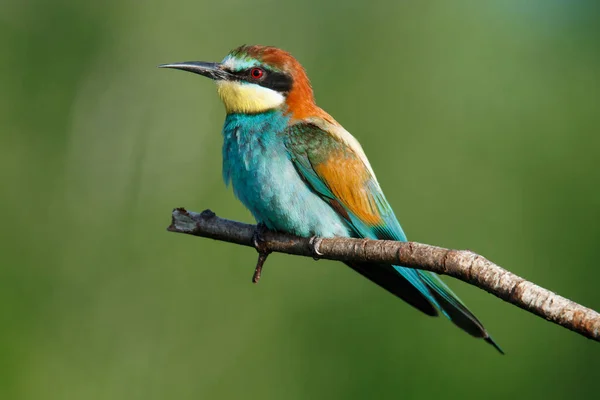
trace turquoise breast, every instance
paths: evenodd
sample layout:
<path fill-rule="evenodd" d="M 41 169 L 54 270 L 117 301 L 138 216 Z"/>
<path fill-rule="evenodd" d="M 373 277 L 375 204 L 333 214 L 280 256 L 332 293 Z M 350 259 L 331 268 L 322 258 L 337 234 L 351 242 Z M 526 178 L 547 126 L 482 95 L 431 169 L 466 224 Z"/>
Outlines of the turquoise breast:
<path fill-rule="evenodd" d="M 228 114 L 223 130 L 224 139 L 223 150 L 223 174 L 226 185 L 231 182 L 235 195 L 251 212 L 258 222 L 262 222 L 270 229 L 288 232 L 303 236 L 317 235 L 322 237 L 349 236 L 348 229 L 345 223 L 332 208 L 310 189 L 300 177 L 290 159 L 285 144 L 283 133 L 290 119 L 278 110 L 257 114 Z"/>

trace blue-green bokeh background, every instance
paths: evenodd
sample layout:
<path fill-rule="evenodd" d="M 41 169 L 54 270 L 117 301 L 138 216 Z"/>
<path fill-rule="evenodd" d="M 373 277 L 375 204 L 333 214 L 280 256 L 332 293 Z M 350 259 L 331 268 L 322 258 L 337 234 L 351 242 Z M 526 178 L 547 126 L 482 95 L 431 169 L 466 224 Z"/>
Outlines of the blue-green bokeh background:
<path fill-rule="evenodd" d="M 0 246 L 0 399 L 195 399 L 534 398 L 555 399 L 588 397 L 600 379 L 600 346 L 460 282 L 450 282 L 508 352 L 504 358 L 443 320 L 425 317 L 338 263 L 272 255 L 259 286 L 249 283 L 256 254 L 250 249 L 165 232 L 171 209 L 181 205 L 198 211 L 210 207 L 224 217 L 251 222 L 251 217 L 220 180 L 220 132 L 224 111 L 209 81 L 194 75 L 156 69 L 158 63 L 188 60 L 218 61 L 232 48 L 244 43 L 272 44 L 289 50 L 307 67 L 319 103 L 361 141 L 388 197 L 411 240 L 456 248 L 468 248 L 541 285 L 599 310 L 600 168 L 600 7 L 594 1 L 348 1 L 344 2 L 210 1 L 4 1 L 0 15 L 0 206 L 3 228 Z"/>

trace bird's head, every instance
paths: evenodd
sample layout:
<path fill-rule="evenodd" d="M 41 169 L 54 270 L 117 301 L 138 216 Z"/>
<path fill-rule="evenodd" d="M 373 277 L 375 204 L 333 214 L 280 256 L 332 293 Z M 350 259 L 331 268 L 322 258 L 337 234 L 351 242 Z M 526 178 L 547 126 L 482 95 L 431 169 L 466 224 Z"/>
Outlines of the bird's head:
<path fill-rule="evenodd" d="M 185 62 L 160 65 L 160 67 L 180 69 L 202 75 L 215 80 L 219 94 L 228 113 L 258 113 L 274 109 L 280 109 L 298 119 L 310 114 L 315 109 L 313 93 L 311 86 L 304 69 L 297 60 L 286 51 L 274 47 L 257 45 L 249 46 L 245 45 L 231 51 L 221 63 L 207 62 Z"/>

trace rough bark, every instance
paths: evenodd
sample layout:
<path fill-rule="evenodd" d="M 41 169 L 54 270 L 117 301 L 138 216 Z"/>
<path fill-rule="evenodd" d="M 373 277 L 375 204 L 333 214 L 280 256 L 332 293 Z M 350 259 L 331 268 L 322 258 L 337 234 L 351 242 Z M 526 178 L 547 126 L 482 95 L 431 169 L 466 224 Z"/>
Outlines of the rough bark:
<path fill-rule="evenodd" d="M 261 269 L 268 253 L 277 252 L 309 257 L 343 261 L 364 261 L 376 263 L 387 263 L 426 270 L 441 274 L 448 275 L 481 288 L 503 300 L 589 338 L 600 342 L 600 314 L 524 279 L 504 269 L 479 255 L 467 250 L 454 250 L 413 242 L 340 238 L 305 238 L 282 233 L 268 231 L 261 233 L 259 247 L 256 238 L 257 226 L 219 218 L 210 209 L 198 214 L 179 207 L 173 211 L 169 231 L 194 235 L 256 248 L 260 251 L 259 263 Z M 260 276 L 260 271 L 257 265 L 258 278 L 255 272 L 255 282 Z"/>

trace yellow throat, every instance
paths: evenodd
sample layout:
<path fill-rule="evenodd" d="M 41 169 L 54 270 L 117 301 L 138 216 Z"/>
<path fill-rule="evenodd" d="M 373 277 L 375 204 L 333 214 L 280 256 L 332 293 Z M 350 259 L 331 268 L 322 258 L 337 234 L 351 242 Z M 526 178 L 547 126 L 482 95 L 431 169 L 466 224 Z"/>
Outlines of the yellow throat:
<path fill-rule="evenodd" d="M 227 113 L 257 113 L 280 107 L 285 101 L 285 97 L 276 91 L 254 84 L 244 83 L 236 81 L 217 81 L 217 88 L 218 93 L 225 106 Z"/>

